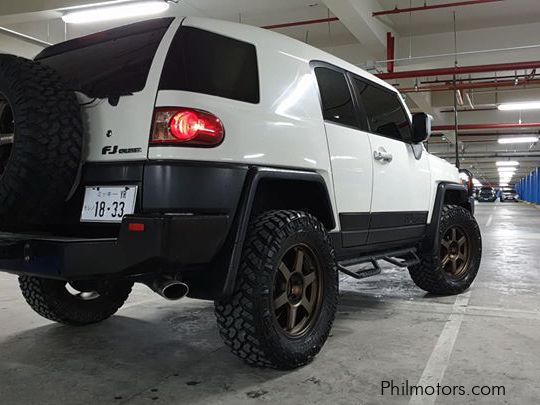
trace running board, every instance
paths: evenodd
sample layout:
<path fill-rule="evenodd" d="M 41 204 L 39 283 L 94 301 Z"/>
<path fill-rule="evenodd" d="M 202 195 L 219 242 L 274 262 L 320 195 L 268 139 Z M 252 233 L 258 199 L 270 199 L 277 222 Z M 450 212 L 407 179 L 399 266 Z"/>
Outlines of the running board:
<path fill-rule="evenodd" d="M 416 253 L 416 248 L 412 248 L 408 249 L 402 249 L 363 256 L 338 262 L 338 270 L 345 274 L 356 279 L 362 279 L 380 274 L 381 270 L 378 261 L 382 260 L 401 268 L 405 268 L 420 263 L 420 259 Z M 371 263 L 374 267 L 355 271 L 350 270 L 350 267 L 365 263 Z"/>
<path fill-rule="evenodd" d="M 378 261 L 372 261 L 373 266 L 372 268 L 362 269 L 355 272 L 348 269 L 342 265 L 338 264 L 338 270 L 347 275 L 356 279 L 362 279 L 380 274 L 381 270 L 377 262 Z"/>

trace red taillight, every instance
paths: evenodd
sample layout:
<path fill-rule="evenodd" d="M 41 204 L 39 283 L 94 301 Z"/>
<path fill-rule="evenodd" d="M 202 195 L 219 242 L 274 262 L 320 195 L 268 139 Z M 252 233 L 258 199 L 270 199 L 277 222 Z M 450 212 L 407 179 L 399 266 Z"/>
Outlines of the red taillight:
<path fill-rule="evenodd" d="M 184 108 L 161 108 L 156 110 L 154 120 L 150 143 L 154 145 L 176 145 L 189 146 L 210 147 L 219 145 L 224 140 L 224 128 L 220 119 L 210 113 L 200 110 Z"/>

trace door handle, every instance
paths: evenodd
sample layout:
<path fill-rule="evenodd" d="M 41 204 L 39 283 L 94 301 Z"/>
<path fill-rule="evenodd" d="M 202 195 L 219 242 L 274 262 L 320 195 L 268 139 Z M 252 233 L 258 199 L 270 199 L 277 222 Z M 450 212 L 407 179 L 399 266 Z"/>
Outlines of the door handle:
<path fill-rule="evenodd" d="M 384 148 L 379 148 L 379 150 L 375 151 L 374 152 L 374 159 L 383 163 L 387 163 L 391 162 L 393 158 L 392 154 L 387 152 Z"/>

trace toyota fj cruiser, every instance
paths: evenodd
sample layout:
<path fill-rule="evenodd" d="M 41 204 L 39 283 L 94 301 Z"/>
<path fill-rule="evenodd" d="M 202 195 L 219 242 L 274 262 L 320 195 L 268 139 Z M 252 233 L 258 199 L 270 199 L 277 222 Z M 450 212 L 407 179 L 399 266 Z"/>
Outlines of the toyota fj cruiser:
<path fill-rule="evenodd" d="M 433 294 L 459 294 L 469 287 L 477 274 L 481 256 L 481 236 L 473 214 L 474 204 L 455 167 L 428 154 L 422 145 L 430 133 L 430 118 L 425 114 L 411 115 L 395 88 L 358 68 L 317 49 L 275 33 L 239 24 L 190 17 L 153 19 L 48 47 L 32 61 L 9 55 L 0 55 L 0 269 L 20 276 L 20 287 L 27 302 L 37 313 L 49 319 L 71 325 L 83 325 L 106 320 L 124 304 L 135 282 L 144 283 L 171 301 L 186 296 L 213 301 L 221 336 L 234 353 L 250 364 L 288 369 L 308 363 L 319 351 L 328 337 L 338 302 L 338 271 L 360 279 L 378 273 L 381 259 L 407 269 L 417 286 Z"/>

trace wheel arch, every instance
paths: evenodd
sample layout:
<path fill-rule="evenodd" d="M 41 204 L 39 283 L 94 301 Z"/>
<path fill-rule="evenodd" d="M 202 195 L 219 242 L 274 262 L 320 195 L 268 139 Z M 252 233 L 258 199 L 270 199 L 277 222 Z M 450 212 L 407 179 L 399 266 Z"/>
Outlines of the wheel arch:
<path fill-rule="evenodd" d="M 442 182 L 437 185 L 436 194 L 431 221 L 428 225 L 426 231 L 426 236 L 422 245 L 422 250 L 427 251 L 431 250 L 438 242 L 440 222 L 440 218 L 443 206 L 449 204 L 461 206 L 474 214 L 474 199 L 468 195 L 469 193 L 466 187 L 460 184 L 446 182 Z"/>
<path fill-rule="evenodd" d="M 305 210 L 318 218 L 325 226 L 328 231 L 336 227 L 336 223 L 331 198 L 323 178 L 318 172 L 253 167 L 249 170 L 244 191 L 238 210 L 236 224 L 233 229 L 234 241 L 221 296 L 229 296 L 234 290 L 238 268 L 245 239 L 251 218 L 257 214 L 270 209 L 294 209 Z M 281 196 L 284 192 L 288 196 Z"/>

